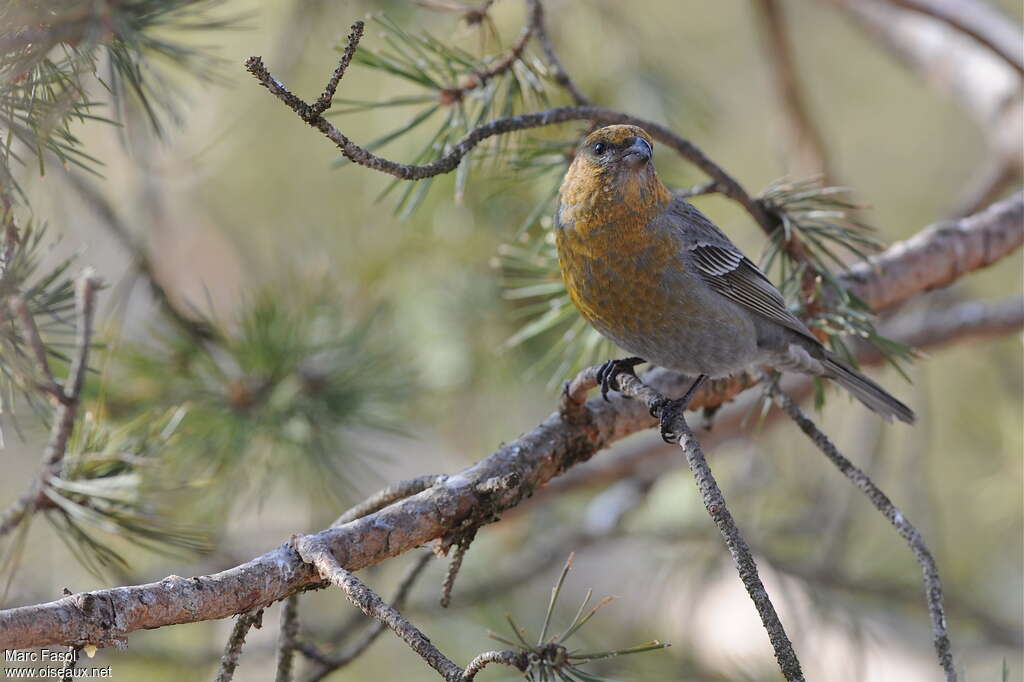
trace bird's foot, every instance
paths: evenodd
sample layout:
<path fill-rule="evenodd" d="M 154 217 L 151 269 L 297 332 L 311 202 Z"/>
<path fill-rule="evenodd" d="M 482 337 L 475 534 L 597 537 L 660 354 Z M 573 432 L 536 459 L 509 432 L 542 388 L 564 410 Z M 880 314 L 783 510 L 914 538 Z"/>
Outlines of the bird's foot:
<path fill-rule="evenodd" d="M 702 373 L 695 380 L 681 398 L 673 400 L 665 398 L 661 398 L 652 404 L 650 410 L 651 415 L 660 420 L 660 431 L 662 439 L 667 443 L 672 444 L 678 443 L 681 434 L 677 430 L 678 424 L 684 420 L 683 415 L 689 405 L 693 396 L 708 377 Z"/>
<path fill-rule="evenodd" d="M 610 390 L 621 391 L 617 378 L 620 373 L 627 373 L 636 377 L 634 367 L 639 364 L 646 362 L 644 359 L 635 356 L 625 358 L 609 360 L 602 364 L 597 371 L 596 379 L 601 388 L 601 395 L 607 402 L 608 398 L 607 395 Z"/>

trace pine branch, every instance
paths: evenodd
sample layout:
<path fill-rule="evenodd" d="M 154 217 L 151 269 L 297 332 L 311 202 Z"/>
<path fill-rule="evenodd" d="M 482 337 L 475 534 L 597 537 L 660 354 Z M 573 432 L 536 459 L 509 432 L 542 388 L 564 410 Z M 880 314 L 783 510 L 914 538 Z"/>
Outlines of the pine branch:
<path fill-rule="evenodd" d="M 1024 192 L 1018 192 L 972 216 L 958 220 L 943 222 L 923 230 L 907 240 L 893 244 L 884 252 L 867 261 L 853 265 L 841 278 L 845 286 L 877 311 L 884 310 L 917 293 L 947 286 L 967 273 L 995 262 L 1024 245 Z"/>
<path fill-rule="evenodd" d="M 769 234 L 775 230 L 777 223 L 761 204 L 751 197 L 735 179 L 714 162 L 695 145 L 662 125 L 607 108 L 584 105 L 554 108 L 543 111 L 496 119 L 477 126 L 439 158 L 425 164 L 416 165 L 404 164 L 381 157 L 354 143 L 337 128 L 273 76 L 258 55 L 246 60 L 245 67 L 258 81 L 308 124 L 319 130 L 334 143 L 348 160 L 368 168 L 391 175 L 402 180 L 420 180 L 452 172 L 472 149 L 488 138 L 517 131 L 574 121 L 587 121 L 610 124 L 615 123 L 641 126 L 656 140 L 669 146 L 710 176 L 724 195 L 740 203 Z M 362 35 L 362 22 L 355 22 L 344 54 L 355 50 Z"/>

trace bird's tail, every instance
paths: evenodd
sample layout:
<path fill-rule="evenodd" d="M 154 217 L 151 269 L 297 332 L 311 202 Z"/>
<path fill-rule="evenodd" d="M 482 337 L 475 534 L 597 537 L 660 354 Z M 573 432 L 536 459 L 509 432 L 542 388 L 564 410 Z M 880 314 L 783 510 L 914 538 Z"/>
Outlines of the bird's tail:
<path fill-rule="evenodd" d="M 890 422 L 893 417 L 911 425 L 915 420 L 914 412 L 906 405 L 887 392 L 879 385 L 853 368 L 846 362 L 830 352 L 826 352 L 823 364 L 829 377 L 836 381 L 867 407 Z"/>

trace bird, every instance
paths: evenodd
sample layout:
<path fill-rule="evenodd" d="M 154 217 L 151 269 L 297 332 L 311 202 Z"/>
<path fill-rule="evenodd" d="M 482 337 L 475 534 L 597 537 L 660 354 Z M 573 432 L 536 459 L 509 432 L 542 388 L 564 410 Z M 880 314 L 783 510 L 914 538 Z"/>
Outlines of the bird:
<path fill-rule="evenodd" d="M 914 411 L 831 351 L 788 309 L 784 297 L 763 272 L 716 225 L 688 201 L 671 193 L 659 178 L 653 163 L 654 143 L 649 133 L 634 125 L 608 125 L 592 132 L 581 142 L 561 185 L 554 225 L 558 261 L 567 293 L 579 312 L 601 334 L 632 356 L 606 361 L 596 373 L 606 401 L 609 390 L 619 390 L 617 376 L 647 362 L 697 378 L 683 397 L 652 405 L 652 415 L 660 416 L 662 437 L 669 443 L 677 439 L 670 428 L 705 379 L 728 376 L 756 365 L 832 379 L 882 418 L 914 423 Z"/>

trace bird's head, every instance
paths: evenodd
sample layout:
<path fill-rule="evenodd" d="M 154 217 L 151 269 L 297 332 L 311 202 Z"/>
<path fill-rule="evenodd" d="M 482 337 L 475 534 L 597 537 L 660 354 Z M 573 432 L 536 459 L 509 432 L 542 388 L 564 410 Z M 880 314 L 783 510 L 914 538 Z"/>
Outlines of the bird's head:
<path fill-rule="evenodd" d="M 642 128 L 630 125 L 611 125 L 599 129 L 587 136 L 580 146 L 574 164 L 594 174 L 615 177 L 654 172 L 651 163 L 653 156 L 653 140 Z"/>
<path fill-rule="evenodd" d="M 666 200 L 668 193 L 658 177 L 653 164 L 653 143 L 651 137 L 640 127 L 629 125 L 611 125 L 599 129 L 587 136 L 578 149 L 561 189 L 562 205 L 566 207 L 588 205 L 595 209 L 600 208 L 594 204 L 619 203 L 639 211 L 655 203 Z"/>

